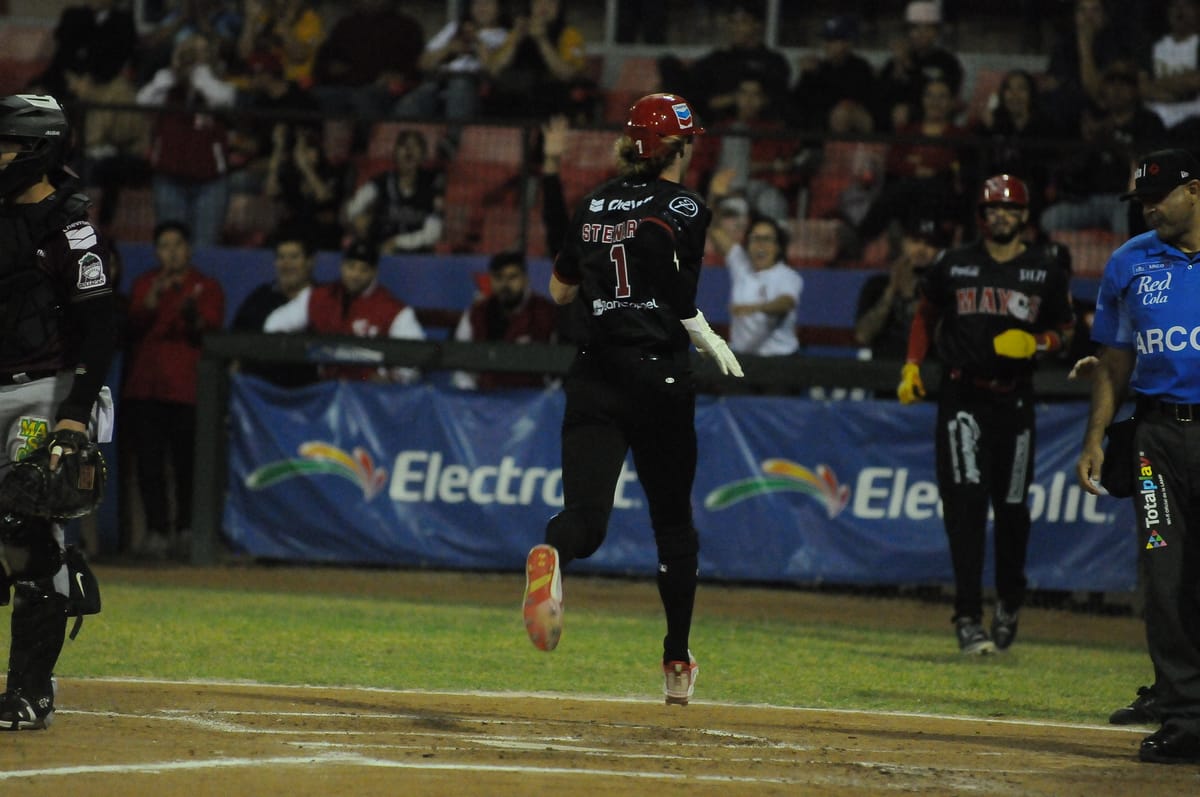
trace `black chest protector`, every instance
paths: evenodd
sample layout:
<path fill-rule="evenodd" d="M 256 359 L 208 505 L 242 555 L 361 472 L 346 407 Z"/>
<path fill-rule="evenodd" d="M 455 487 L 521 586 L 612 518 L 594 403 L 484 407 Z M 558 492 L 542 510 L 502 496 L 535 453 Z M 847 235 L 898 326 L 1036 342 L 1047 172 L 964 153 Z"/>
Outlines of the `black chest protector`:
<path fill-rule="evenodd" d="M 49 274 L 39 267 L 37 253 L 40 243 L 72 222 L 85 219 L 90 202 L 86 195 L 61 192 L 37 204 L 0 206 L 0 370 L 9 365 L 18 364 L 28 357 L 44 350 L 49 342 L 61 335 L 63 302 Z"/>

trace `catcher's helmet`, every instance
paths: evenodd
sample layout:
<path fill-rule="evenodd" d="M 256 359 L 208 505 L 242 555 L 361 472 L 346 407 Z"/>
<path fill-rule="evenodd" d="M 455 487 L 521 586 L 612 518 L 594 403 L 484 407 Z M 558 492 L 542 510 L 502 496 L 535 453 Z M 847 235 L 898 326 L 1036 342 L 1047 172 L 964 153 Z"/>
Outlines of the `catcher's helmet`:
<path fill-rule="evenodd" d="M 693 136 L 703 134 L 705 129 L 700 126 L 691 105 L 683 98 L 675 94 L 658 93 L 642 97 L 630 107 L 625 130 L 627 136 L 635 143 L 642 159 L 654 157 L 664 152 L 664 139 L 677 136 Z"/>
<path fill-rule="evenodd" d="M 1024 182 L 1018 178 L 1008 174 L 999 174 L 989 178 L 984 182 L 981 192 L 979 202 L 980 208 L 995 204 L 1015 205 L 1028 208 L 1029 198 L 1028 190 Z"/>
<path fill-rule="evenodd" d="M 20 142 L 22 149 L 8 165 L 0 171 L 0 197 L 7 197 L 23 190 L 62 166 L 68 131 L 66 116 L 61 106 L 54 97 L 47 95 L 13 95 L 0 98 L 0 139 Z"/>

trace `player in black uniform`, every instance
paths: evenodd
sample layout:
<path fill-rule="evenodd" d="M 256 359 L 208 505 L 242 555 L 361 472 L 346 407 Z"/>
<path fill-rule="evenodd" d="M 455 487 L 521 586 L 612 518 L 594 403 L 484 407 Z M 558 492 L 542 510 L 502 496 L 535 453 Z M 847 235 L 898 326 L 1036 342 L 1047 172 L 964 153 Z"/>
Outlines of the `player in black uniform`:
<path fill-rule="evenodd" d="M 1028 219 L 1028 191 L 1022 180 L 999 174 L 984 182 L 979 207 L 983 231 L 982 241 L 943 251 L 925 273 L 920 305 L 911 327 L 907 358 L 898 392 L 901 403 L 912 403 L 925 394 L 919 369 L 933 339 L 943 366 L 936 430 L 937 475 L 955 578 L 955 628 L 961 652 L 980 655 L 1009 647 L 1013 642 L 1026 585 L 1024 570 L 1031 519 L 1026 499 L 1033 472 L 1035 437 L 1032 375 L 1036 356 L 1060 350 L 1067 343 L 1074 321 L 1069 292 L 1070 262 L 1068 250 L 1056 244 L 1029 244 L 1020 237 Z M 989 501 L 994 511 L 997 601 L 990 636 L 982 624 L 982 577 Z"/>
<path fill-rule="evenodd" d="M 738 361 L 694 305 L 710 212 L 698 195 L 679 185 L 691 160 L 694 136 L 704 133 L 686 100 L 671 94 L 656 94 L 641 98 L 630 109 L 624 137 L 618 143 L 619 175 L 584 198 L 575 214 L 550 282 L 550 294 L 560 305 L 579 300 L 588 314 L 584 338 L 565 382 L 566 406 L 562 432 L 564 509 L 548 522 L 544 544 L 533 547 L 528 556 L 524 616 L 529 637 L 538 648 L 551 651 L 558 643 L 562 626 L 561 566 L 593 554 L 604 541 L 615 489 L 626 454 L 630 450 L 647 499 L 658 552 L 658 585 L 667 620 L 663 659 L 666 703 L 687 704 L 699 670 L 687 647 L 697 581 L 698 535 L 692 523 L 691 492 L 698 454 L 694 424 L 695 395 L 689 361 L 689 340 L 714 360 L 722 373 L 743 376 Z"/>
<path fill-rule="evenodd" d="M 52 96 L 18 95 L 0 98 L 0 430 L 5 435 L 0 467 L 22 458 L 56 432 L 89 432 L 102 441 L 111 433 L 111 401 L 102 385 L 113 353 L 115 334 L 115 306 L 107 246 L 87 219 L 88 197 L 71 193 L 68 180 L 59 180 L 68 128 L 63 110 Z M 54 690 L 52 674 L 63 645 L 68 614 L 77 613 L 71 583 L 94 583 L 81 557 L 66 548 L 62 524 L 23 513 L 20 507 L 0 506 L 0 552 L 8 569 L 0 568 L 0 605 L 7 604 L 14 585 L 6 691 L 0 697 L 0 730 L 44 729 L 54 717 Z"/>

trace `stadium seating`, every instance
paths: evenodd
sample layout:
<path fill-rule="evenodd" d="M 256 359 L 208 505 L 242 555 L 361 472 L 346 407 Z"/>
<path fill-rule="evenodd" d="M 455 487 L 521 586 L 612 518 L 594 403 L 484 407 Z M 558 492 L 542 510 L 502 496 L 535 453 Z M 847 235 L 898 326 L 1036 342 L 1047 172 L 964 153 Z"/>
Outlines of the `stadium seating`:
<path fill-rule="evenodd" d="M 517 195 L 523 158 L 521 129 L 489 126 L 471 126 L 464 128 L 456 156 L 448 166 L 445 200 L 445 232 L 438 250 L 442 252 L 466 252 L 487 251 L 481 248 L 486 223 L 490 215 L 514 210 L 519 204 Z M 490 228 L 490 235 L 497 236 L 501 221 L 495 221 Z"/>
<path fill-rule="evenodd" d="M 20 92 L 47 67 L 54 48 L 52 27 L 38 25 L 12 24 L 6 22 L 0 25 L 0 96 Z"/>
<path fill-rule="evenodd" d="M 793 220 L 790 232 L 790 239 L 787 254 L 787 261 L 797 267 L 817 267 L 826 265 L 836 257 L 838 246 L 838 228 L 841 222 L 831 219 L 820 219 L 803 218 Z"/>
<path fill-rule="evenodd" d="M 1073 267 L 1073 275 L 1081 277 L 1098 277 L 1102 275 L 1106 264 L 1113 251 L 1123 243 L 1125 239 L 1106 229 L 1095 228 L 1091 229 L 1055 231 L 1049 234 L 1051 240 L 1066 246 L 1071 252 Z"/>
<path fill-rule="evenodd" d="M 604 120 L 610 123 L 621 123 L 625 121 L 629 107 L 641 97 L 659 90 L 660 78 L 656 58 L 651 56 L 626 56 L 621 62 L 617 76 L 612 86 L 608 88 L 605 97 L 605 105 Z"/>
<path fill-rule="evenodd" d="M 613 151 L 616 133 L 609 130 L 571 130 L 568 134 L 566 149 L 563 159 L 564 166 L 560 173 L 563 184 L 565 198 L 569 209 L 573 209 L 576 203 L 586 194 L 616 173 Z"/>
<path fill-rule="evenodd" d="M 856 181 L 869 183 L 882 179 L 889 145 L 882 142 L 867 142 L 834 140 L 826 143 L 822 151 L 822 159 L 808 186 L 808 196 L 806 216 L 813 219 L 825 219 L 837 216 L 839 199 L 842 193 Z"/>

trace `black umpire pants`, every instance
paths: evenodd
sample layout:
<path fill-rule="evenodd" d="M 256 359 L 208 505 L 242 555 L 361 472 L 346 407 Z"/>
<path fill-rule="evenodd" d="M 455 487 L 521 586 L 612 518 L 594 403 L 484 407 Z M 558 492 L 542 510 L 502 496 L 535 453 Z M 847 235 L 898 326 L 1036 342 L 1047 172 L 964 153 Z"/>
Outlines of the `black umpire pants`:
<path fill-rule="evenodd" d="M 1133 497 L 1146 595 L 1145 617 L 1148 649 L 1156 671 L 1155 691 L 1160 700 L 1163 723 L 1200 736 L 1200 420 L 1181 421 L 1144 402 L 1139 402 L 1134 448 L 1138 459 Z"/>
<path fill-rule="evenodd" d="M 664 353 L 643 352 L 635 349 L 586 347 L 579 351 L 565 381 L 566 405 L 562 430 L 562 452 L 564 509 L 549 522 L 545 540 L 559 549 L 561 564 L 592 555 L 603 542 L 614 501 L 614 493 L 627 452 L 631 450 L 638 477 L 646 496 L 660 561 L 669 561 L 695 555 L 699 547 L 692 522 L 691 495 L 697 458 L 697 446 L 694 424 L 695 396 L 687 351 Z"/>
<path fill-rule="evenodd" d="M 1024 569 L 1031 522 L 1027 496 L 1032 477 L 1035 444 L 1034 405 L 1031 386 L 1019 384 L 1004 392 L 982 387 L 968 379 L 945 379 L 941 389 L 936 431 L 937 477 L 955 578 L 955 617 L 982 618 L 982 584 L 989 505 L 994 513 L 995 574 L 997 595 L 1009 611 L 1017 610 L 1025 599 L 1026 581 Z"/>

